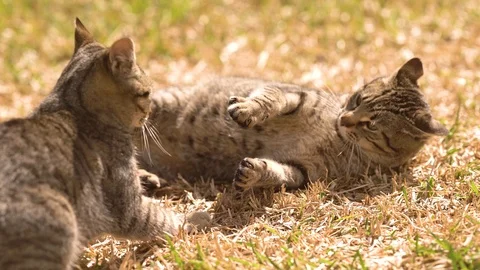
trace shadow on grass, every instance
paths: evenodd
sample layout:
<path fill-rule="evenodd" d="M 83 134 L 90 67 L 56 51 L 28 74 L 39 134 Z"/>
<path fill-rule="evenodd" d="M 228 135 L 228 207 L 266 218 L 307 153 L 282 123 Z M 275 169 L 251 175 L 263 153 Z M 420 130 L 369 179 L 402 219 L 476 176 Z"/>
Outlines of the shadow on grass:
<path fill-rule="evenodd" d="M 207 181 L 201 180 L 190 182 L 180 178 L 173 181 L 168 181 L 166 185 L 160 188 L 152 189 L 147 192 L 151 196 L 160 198 L 165 196 L 173 200 L 188 201 L 187 194 L 195 199 L 204 199 L 208 201 L 215 201 L 213 209 L 213 226 L 218 227 L 225 234 L 255 223 L 255 219 L 267 214 L 266 208 L 272 208 L 276 204 L 275 208 L 288 207 L 288 203 L 281 202 L 286 195 L 297 197 L 305 197 L 308 202 L 324 203 L 329 202 L 339 205 L 343 205 L 347 202 L 368 203 L 369 199 L 376 196 L 389 194 L 396 191 L 401 191 L 405 186 L 419 185 L 410 172 L 401 174 L 372 176 L 361 178 L 354 178 L 347 180 L 319 180 L 310 184 L 304 189 L 286 191 L 285 189 L 263 189 L 242 191 L 230 184 L 222 184 L 216 183 L 212 180 Z"/>

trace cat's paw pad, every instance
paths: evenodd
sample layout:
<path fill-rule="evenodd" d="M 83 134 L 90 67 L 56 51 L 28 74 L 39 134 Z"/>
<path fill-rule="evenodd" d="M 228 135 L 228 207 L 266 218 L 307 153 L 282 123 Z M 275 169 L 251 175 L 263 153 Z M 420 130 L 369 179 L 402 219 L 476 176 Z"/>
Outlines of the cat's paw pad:
<path fill-rule="evenodd" d="M 253 187 L 257 185 L 257 183 L 261 180 L 264 173 L 267 167 L 266 161 L 256 158 L 244 158 L 240 163 L 235 174 L 235 178 L 234 180 L 236 185 L 244 189 L 248 189 Z"/>
<path fill-rule="evenodd" d="M 154 174 L 148 172 L 148 171 L 139 168 L 138 172 L 138 176 L 140 180 L 142 186 L 145 193 L 149 193 L 151 191 L 159 188 L 167 184 L 167 181 L 161 178 L 160 178 Z"/>
<path fill-rule="evenodd" d="M 241 97 L 233 96 L 229 98 L 227 111 L 233 120 L 243 127 L 248 128 L 252 127 L 262 122 L 268 118 L 268 113 L 263 110 L 259 103 L 253 100 Z"/>
<path fill-rule="evenodd" d="M 229 98 L 228 105 L 232 105 L 238 103 L 247 101 L 246 100 L 246 98 L 242 97 L 234 96 L 232 96 Z"/>

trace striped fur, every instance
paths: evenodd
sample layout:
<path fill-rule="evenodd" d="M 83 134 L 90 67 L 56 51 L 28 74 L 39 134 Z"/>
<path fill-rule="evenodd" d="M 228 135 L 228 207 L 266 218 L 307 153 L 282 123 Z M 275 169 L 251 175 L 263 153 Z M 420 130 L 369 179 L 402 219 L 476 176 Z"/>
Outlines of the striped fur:
<path fill-rule="evenodd" d="M 378 173 L 388 173 L 406 165 L 431 135 L 445 135 L 446 129 L 432 118 L 428 106 L 418 88 L 417 79 L 424 73 L 420 59 L 413 58 L 390 77 L 381 77 L 367 84 L 350 96 L 345 104 L 336 96 L 325 89 L 311 89 L 295 85 L 244 78 L 221 78 L 189 88 L 172 88 L 156 92 L 153 97 L 154 107 L 150 121 L 160 131 L 162 144 L 171 156 L 152 148 L 149 158 L 142 157 L 142 166 L 167 179 L 173 178 L 180 174 L 188 179 L 209 178 L 224 182 L 234 180 L 240 187 L 249 188 L 285 185 L 289 188 L 298 188 L 311 181 L 328 178 L 343 179 Z"/>
<path fill-rule="evenodd" d="M 76 257 L 88 240 L 105 233 L 113 234 L 122 237 L 138 239 L 149 239 L 166 234 L 175 234 L 180 223 L 175 214 L 164 209 L 157 201 L 143 196 L 139 179 L 132 136 L 135 128 L 142 125 L 150 112 L 151 101 L 148 96 L 151 89 L 151 81 L 135 63 L 134 44 L 130 39 L 124 38 L 117 41 L 108 49 L 95 41 L 77 18 L 75 34 L 75 53 L 60 77 L 53 91 L 30 117 L 23 119 L 16 119 L 0 124 L 0 208 L 0 269 L 69 269 L 73 267 Z"/>

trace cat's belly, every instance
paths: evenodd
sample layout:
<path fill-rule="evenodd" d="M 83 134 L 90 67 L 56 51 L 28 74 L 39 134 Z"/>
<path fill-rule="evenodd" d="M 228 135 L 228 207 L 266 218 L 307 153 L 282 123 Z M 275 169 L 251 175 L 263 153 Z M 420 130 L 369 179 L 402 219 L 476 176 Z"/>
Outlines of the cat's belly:
<path fill-rule="evenodd" d="M 246 157 L 259 158 L 268 158 L 280 161 L 297 161 L 310 160 L 312 155 L 311 150 L 315 141 L 303 132 L 299 134 L 293 133 L 287 129 L 283 129 L 276 123 L 265 123 L 261 128 L 246 129 L 240 127 L 230 119 L 224 117 L 223 122 L 210 124 L 207 128 L 179 128 L 172 125 L 164 128 L 160 138 L 167 153 L 163 152 L 151 142 L 150 149 L 150 156 L 145 152 L 139 157 L 142 167 L 168 180 L 174 179 L 180 175 L 186 179 L 192 181 L 199 178 L 208 179 L 212 178 L 217 182 L 232 182 L 237 168 L 242 159 Z M 321 160 L 318 164 L 324 164 Z"/>
<path fill-rule="evenodd" d="M 213 179 L 217 182 L 228 182 L 232 180 L 235 172 L 235 170 L 242 158 L 239 156 L 224 155 L 220 152 L 216 153 L 203 154 L 195 151 L 184 151 L 181 153 L 176 153 L 172 152 L 171 157 L 165 154 L 157 153 L 151 155 L 151 163 L 148 157 L 141 157 L 142 166 L 151 172 L 167 180 L 172 180 L 180 176 L 189 181 L 193 181 L 202 178 L 206 180 L 209 179 Z"/>
<path fill-rule="evenodd" d="M 212 178 L 216 181 L 232 181 L 236 170 L 242 159 L 246 157 L 257 158 L 268 158 L 280 161 L 307 161 L 311 163 L 311 158 L 314 153 L 317 144 L 323 144 L 324 141 L 329 139 L 324 136 L 334 130 L 328 120 L 323 119 L 313 127 L 309 121 L 300 121 L 298 115 L 278 116 L 251 128 L 242 128 L 231 118 L 226 109 L 226 104 L 216 106 L 217 112 L 210 112 L 214 106 L 205 104 L 194 110 L 173 111 L 169 112 L 163 111 L 153 114 L 152 122 L 157 128 L 162 145 L 168 154 L 156 147 L 153 140 L 150 140 L 150 156 L 144 152 L 140 157 L 142 167 L 168 180 L 173 179 L 180 175 L 189 180 L 204 178 Z M 324 161 L 312 162 L 320 167 L 311 170 L 314 175 L 325 174 Z M 219 97 L 215 96 L 214 100 L 226 100 L 226 96 Z"/>

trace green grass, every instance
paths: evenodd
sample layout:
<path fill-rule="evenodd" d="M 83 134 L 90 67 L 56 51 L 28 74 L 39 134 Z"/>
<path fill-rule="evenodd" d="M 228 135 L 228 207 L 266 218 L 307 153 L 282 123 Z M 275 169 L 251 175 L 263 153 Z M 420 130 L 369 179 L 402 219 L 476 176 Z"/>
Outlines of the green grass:
<path fill-rule="evenodd" d="M 318 183 L 306 190 L 293 193 L 264 194 L 258 197 L 248 196 L 241 202 L 234 201 L 225 194 L 217 196 L 217 201 L 192 200 L 186 196 L 170 203 L 179 208 L 203 208 L 215 215 L 212 228 L 204 233 L 174 237 L 165 243 L 140 243 L 107 238 L 88 247 L 79 262 L 80 269 L 135 268 L 154 269 L 162 265 L 168 269 L 312 269 L 316 267 L 348 269 L 428 269 L 435 267 L 450 269 L 480 269 L 480 129 L 478 125 L 480 117 L 480 49 L 478 45 L 480 10 L 475 0 L 339 1 L 228 1 L 91 1 L 16 1 L 2 0 L 0 8 L 0 120 L 27 115 L 51 89 L 73 51 L 73 21 L 78 16 L 100 42 L 107 44 L 124 35 L 132 36 L 137 46 L 139 64 L 151 75 L 158 87 L 194 83 L 212 75 L 243 75 L 296 83 L 314 87 L 326 84 L 333 92 L 350 92 L 365 81 L 393 71 L 411 56 L 419 56 L 424 64 L 425 74 L 419 82 L 435 116 L 450 129 L 448 136 L 431 140 L 412 162 L 410 177 L 382 180 L 364 179 L 354 183 Z M 198 191 L 211 189 L 208 183 L 194 187 Z"/>

